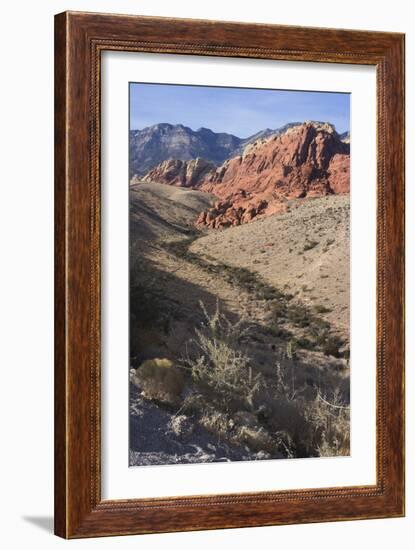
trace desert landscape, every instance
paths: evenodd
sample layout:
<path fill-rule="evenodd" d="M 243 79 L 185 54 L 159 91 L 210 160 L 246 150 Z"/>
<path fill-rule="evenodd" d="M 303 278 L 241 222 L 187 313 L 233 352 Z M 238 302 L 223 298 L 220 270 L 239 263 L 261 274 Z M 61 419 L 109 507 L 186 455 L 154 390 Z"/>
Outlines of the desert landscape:
<path fill-rule="evenodd" d="M 275 130 L 266 129 L 245 140 L 203 129 L 196 132 L 182 125 L 158 124 L 130 134 L 130 466 L 246 460 L 296 458 L 349 455 L 350 449 L 349 286 L 349 134 L 339 135 L 330 122 L 293 122 Z"/>

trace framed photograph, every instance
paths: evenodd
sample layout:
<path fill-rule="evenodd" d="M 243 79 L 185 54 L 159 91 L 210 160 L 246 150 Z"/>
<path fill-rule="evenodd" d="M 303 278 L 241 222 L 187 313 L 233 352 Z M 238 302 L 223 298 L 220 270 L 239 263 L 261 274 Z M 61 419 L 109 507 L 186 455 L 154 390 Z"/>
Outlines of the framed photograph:
<path fill-rule="evenodd" d="M 392 517 L 404 514 L 404 34 L 70 12 L 55 18 L 55 533 L 70 538 Z"/>

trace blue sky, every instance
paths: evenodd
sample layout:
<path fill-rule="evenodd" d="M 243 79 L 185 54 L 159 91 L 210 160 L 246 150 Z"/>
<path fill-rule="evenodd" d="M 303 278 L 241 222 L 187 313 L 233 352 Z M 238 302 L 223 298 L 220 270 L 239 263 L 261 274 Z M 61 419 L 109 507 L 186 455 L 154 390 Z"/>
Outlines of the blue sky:
<path fill-rule="evenodd" d="M 130 129 L 139 129 L 159 123 L 182 124 L 196 130 L 202 126 L 217 132 L 227 132 L 243 138 L 247 137 L 265 128 L 275 129 L 287 123 L 308 120 L 327 121 L 333 123 L 339 133 L 349 130 L 350 119 L 350 95 L 345 93 L 292 91 L 198 86 L 130 83 Z"/>

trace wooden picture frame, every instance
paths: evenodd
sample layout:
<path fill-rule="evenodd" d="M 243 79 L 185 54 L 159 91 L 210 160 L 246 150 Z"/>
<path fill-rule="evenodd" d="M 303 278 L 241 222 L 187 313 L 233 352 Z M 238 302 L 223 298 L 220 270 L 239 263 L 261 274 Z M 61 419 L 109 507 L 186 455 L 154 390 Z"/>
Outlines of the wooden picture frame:
<path fill-rule="evenodd" d="M 312 28 L 70 12 L 64 12 L 55 17 L 55 534 L 65 538 L 88 537 L 361 519 L 404 516 L 404 34 Z M 168 53 L 230 57 L 371 65 L 376 67 L 377 77 L 377 415 L 376 445 L 377 480 L 375 485 L 239 494 L 101 501 L 101 477 L 100 294 L 100 61 L 103 50 Z"/>

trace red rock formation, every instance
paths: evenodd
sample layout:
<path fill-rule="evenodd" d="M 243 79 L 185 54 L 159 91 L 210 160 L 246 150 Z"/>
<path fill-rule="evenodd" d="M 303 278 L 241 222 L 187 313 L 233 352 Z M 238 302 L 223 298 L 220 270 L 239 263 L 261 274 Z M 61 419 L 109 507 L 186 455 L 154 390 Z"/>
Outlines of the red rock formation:
<path fill-rule="evenodd" d="M 343 143 L 332 127 L 327 124 L 306 123 L 288 130 L 284 134 L 260 141 L 248 146 L 241 155 L 226 161 L 213 172 L 207 174 L 199 189 L 210 192 L 225 200 L 216 204 L 210 211 L 199 216 L 197 224 L 216 228 L 246 223 L 260 217 L 283 211 L 287 200 L 308 197 L 317 197 L 333 193 L 348 193 L 350 173 L 349 164 L 349 145 Z"/>
<path fill-rule="evenodd" d="M 204 180 L 205 176 L 215 168 L 213 164 L 208 162 L 201 158 L 197 158 L 192 160 L 186 161 L 174 159 L 170 159 L 162 162 L 147 173 L 141 180 L 145 182 L 155 182 L 168 184 L 176 186 L 197 188 L 200 183 Z"/>
<path fill-rule="evenodd" d="M 349 155 L 341 154 L 335 154 L 330 161 L 329 168 L 328 170 L 330 175 L 330 186 L 335 194 L 342 194 L 350 192 L 350 159 Z"/>
<path fill-rule="evenodd" d="M 172 160 L 161 163 L 145 176 L 144 181 L 155 181 L 194 188 L 215 194 L 220 200 L 209 210 L 200 214 L 196 225 L 216 228 L 234 226 L 285 210 L 286 200 L 308 197 L 317 197 L 334 193 L 349 193 L 350 164 L 349 145 L 342 142 L 332 125 L 308 122 L 289 129 L 285 133 L 260 140 L 247 146 L 242 155 L 231 158 L 216 168 L 201 159 L 186 162 Z"/>

